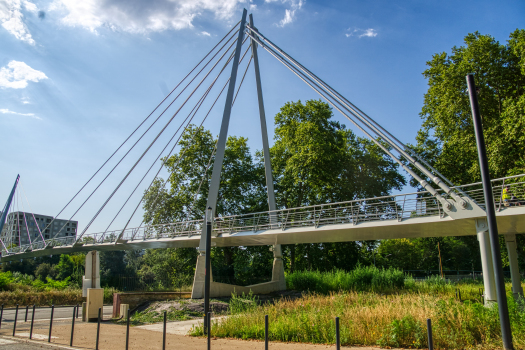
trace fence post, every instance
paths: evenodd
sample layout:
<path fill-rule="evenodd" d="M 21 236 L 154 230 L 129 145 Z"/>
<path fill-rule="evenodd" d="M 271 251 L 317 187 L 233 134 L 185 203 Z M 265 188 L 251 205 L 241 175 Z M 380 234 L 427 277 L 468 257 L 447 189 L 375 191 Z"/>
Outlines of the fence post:
<path fill-rule="evenodd" d="M 34 303 L 33 308 L 31 322 L 30 332 L 30 336 L 29 339 L 32 339 L 33 328 L 35 313 L 36 309 L 36 305 Z"/>
<path fill-rule="evenodd" d="M 97 326 L 96 343 L 96 348 L 94 349 L 98 350 L 99 342 L 100 325 L 101 317 L 101 309 L 100 307 L 98 313 Z"/>
<path fill-rule="evenodd" d="M 73 309 L 72 323 L 71 330 L 70 346 L 73 346 L 74 328 L 75 324 L 76 308 L 79 306 L 75 306 Z"/>
<path fill-rule="evenodd" d="M 128 350 L 129 342 L 129 334 L 130 316 L 130 310 L 128 307 L 127 312 L 127 316 L 126 333 L 126 350 Z"/>
<path fill-rule="evenodd" d="M 268 350 L 268 346 L 269 330 L 269 326 L 268 315 L 265 315 L 265 350 Z"/>
<path fill-rule="evenodd" d="M 339 317 L 337 317 L 335 318 L 336 334 L 336 350 L 340 350 L 340 332 Z"/>
<path fill-rule="evenodd" d="M 25 320 L 24 322 L 27 322 L 28 313 L 29 305 L 26 305 Z"/>
<path fill-rule="evenodd" d="M 432 327 L 431 323 L 431 319 L 427 319 L 427 328 L 428 340 L 428 344 L 429 350 L 434 350 L 433 344 Z"/>
<path fill-rule="evenodd" d="M 77 304 L 76 307 L 76 318 L 78 318 L 79 314 L 79 304 Z"/>
<path fill-rule="evenodd" d="M 1 329 L 1 324 L 3 316 L 4 306 L 4 304 L 1 305 L 0 318 L 0 327 Z"/>
<path fill-rule="evenodd" d="M 50 342 L 51 341 L 52 327 L 54 311 L 54 305 L 51 306 L 51 311 L 50 324 L 49 331 L 48 342 Z"/>
<path fill-rule="evenodd" d="M 162 349 L 165 350 L 166 346 L 166 326 L 167 316 L 167 312 L 165 309 L 164 313 L 163 322 L 163 345 Z"/>
<path fill-rule="evenodd" d="M 14 321 L 13 332 L 13 336 L 15 336 L 16 329 L 16 325 L 17 321 L 18 311 L 19 306 L 17 303 L 16 308 L 15 317 Z"/>

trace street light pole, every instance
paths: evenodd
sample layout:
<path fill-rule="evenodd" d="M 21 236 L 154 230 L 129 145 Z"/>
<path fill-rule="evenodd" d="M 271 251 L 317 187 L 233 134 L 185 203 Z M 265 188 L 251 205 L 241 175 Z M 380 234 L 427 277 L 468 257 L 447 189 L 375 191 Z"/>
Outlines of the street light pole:
<path fill-rule="evenodd" d="M 506 350 L 510 350 L 514 349 L 512 339 L 506 294 L 502 267 L 497 224 L 495 210 L 494 201 L 490 177 L 482 125 L 473 73 L 466 76 L 472 113 L 478 152 L 480 169 L 481 173 L 487 217 L 493 262 L 499 313 L 503 344 Z"/>
<path fill-rule="evenodd" d="M 209 307 L 211 276 L 211 236 L 213 216 L 213 212 L 211 207 L 208 207 L 206 211 L 206 235 L 205 258 L 205 278 L 204 301 L 204 313 L 205 317 L 204 324 L 204 333 L 205 335 L 208 327 L 207 320 L 207 316 L 209 312 Z"/>

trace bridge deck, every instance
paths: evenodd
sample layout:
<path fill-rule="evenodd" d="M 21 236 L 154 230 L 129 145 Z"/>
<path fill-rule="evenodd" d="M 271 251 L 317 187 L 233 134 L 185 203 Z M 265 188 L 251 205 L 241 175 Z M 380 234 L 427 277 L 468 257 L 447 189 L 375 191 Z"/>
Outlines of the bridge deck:
<path fill-rule="evenodd" d="M 476 235 L 474 218 L 455 219 L 444 214 L 443 209 L 438 202 L 426 192 L 413 193 L 298 208 L 217 218 L 214 223 L 212 244 L 216 246 L 245 246 L 283 244 L 335 242 L 401 238 L 451 236 Z M 76 243 L 76 237 L 67 237 L 63 239 L 35 242 L 30 245 L 18 247 L 2 252 L 2 261 L 9 261 L 33 257 L 94 250 L 123 250 L 156 248 L 195 247 L 199 246 L 203 220 L 190 221 L 128 229 L 123 234 L 123 242 L 114 243 L 122 230 L 83 235 L 81 244 Z M 517 206 L 505 207 L 501 201 L 501 192 L 504 186 L 519 177 L 510 177 L 493 181 L 493 189 L 496 200 L 498 226 L 500 234 L 521 233 L 525 232 L 525 206 Z M 481 185 L 477 183 L 461 186 L 462 190 L 478 205 L 484 208 Z M 510 184 L 512 193 L 519 198 L 525 198 L 525 182 L 514 182 Z"/>

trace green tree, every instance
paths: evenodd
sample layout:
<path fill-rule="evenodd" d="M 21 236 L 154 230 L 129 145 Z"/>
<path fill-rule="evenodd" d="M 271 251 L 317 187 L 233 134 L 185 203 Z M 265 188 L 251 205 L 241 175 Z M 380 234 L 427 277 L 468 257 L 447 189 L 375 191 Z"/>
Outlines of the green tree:
<path fill-rule="evenodd" d="M 73 260 L 69 255 L 65 254 L 61 254 L 59 262 L 56 266 L 55 264 L 55 269 L 57 274 L 56 276 L 59 280 L 63 280 L 68 277 L 71 277 L 74 271 L 75 267 Z"/>
<path fill-rule="evenodd" d="M 114 279 L 120 275 L 124 275 L 126 272 L 126 266 L 124 262 L 125 251 L 100 251 L 100 272 L 101 284 L 108 285 L 114 285 Z"/>
<path fill-rule="evenodd" d="M 141 267 L 137 274 L 144 280 L 149 280 L 154 279 L 158 282 L 158 287 L 166 288 L 172 286 L 173 282 L 181 279 L 186 280 L 194 275 L 194 271 L 198 252 L 194 249 L 180 248 L 169 248 L 165 249 L 147 249 L 142 257 Z"/>
<path fill-rule="evenodd" d="M 428 68 L 422 73 L 428 81 L 428 88 L 420 115 L 423 120 L 422 128 L 418 132 L 414 149 L 456 185 L 480 181 L 480 174 L 470 106 L 465 76 L 469 73 L 474 73 L 476 83 L 489 162 L 489 170 L 492 178 L 525 173 L 525 137 L 523 132 L 525 125 L 525 30 L 518 29 L 511 33 L 507 44 L 502 44 L 489 35 L 483 35 L 477 32 L 469 34 L 464 38 L 464 46 L 453 47 L 450 54 L 445 52 L 435 54 L 427 64 Z M 479 244 L 471 237 L 457 237 L 466 244 L 470 252 L 469 256 L 475 259 L 479 254 Z M 525 268 L 525 247 L 519 245 L 520 265 Z M 413 187 L 419 185 L 412 180 Z M 518 242 L 522 241 L 523 237 L 518 237 Z"/>
<path fill-rule="evenodd" d="M 144 218 L 146 222 L 155 224 L 180 221 L 190 219 L 201 219 L 204 214 L 215 156 L 214 152 L 216 141 L 212 136 L 211 132 L 191 125 L 180 140 L 181 149 L 179 153 L 163 160 L 169 172 L 168 185 L 164 188 L 164 180 L 158 180 L 146 194 L 144 207 L 145 211 Z M 254 200 L 256 192 L 264 191 L 264 178 L 260 178 L 260 170 L 254 164 L 246 138 L 230 136 L 227 141 L 217 205 L 213 212 L 217 216 L 240 214 L 261 210 L 260 203 Z"/>
<path fill-rule="evenodd" d="M 35 277 L 41 281 L 46 283 L 47 277 L 54 278 L 56 277 L 56 271 L 52 265 L 48 263 L 42 263 L 40 264 L 39 264 L 35 271 Z"/>
<path fill-rule="evenodd" d="M 354 199 L 388 195 L 392 189 L 400 189 L 405 183 L 403 176 L 399 173 L 397 164 L 370 140 L 356 137 L 354 133 L 338 122 L 331 119 L 333 115 L 332 110 L 328 104 L 317 100 L 308 100 L 304 105 L 301 101 L 286 103 L 275 117 L 275 143 L 271 149 L 272 163 L 278 206 L 286 208 L 352 200 Z M 291 272 L 295 269 L 315 269 L 352 268 L 358 261 L 359 244 L 354 242 L 334 243 L 297 245 L 291 245 L 286 248 Z"/>
<path fill-rule="evenodd" d="M 423 74 L 428 81 L 429 88 L 424 98 L 424 104 L 420 115 L 423 120 L 423 125 L 417 136 L 415 149 L 437 168 L 443 174 L 456 184 L 470 183 L 480 180 L 480 175 L 470 107 L 465 76 L 470 73 L 474 73 L 477 86 L 479 90 L 478 95 L 489 161 L 489 169 L 493 178 L 525 172 L 525 138 L 521 132 L 525 121 L 523 112 L 525 107 L 524 95 L 525 91 L 525 49 L 525 30 L 515 30 L 506 45 L 500 43 L 489 35 L 483 35 L 477 32 L 469 34 L 464 39 L 465 46 L 453 47 L 450 55 L 445 52 L 436 54 L 427 63 L 428 67 Z"/>
<path fill-rule="evenodd" d="M 145 211 L 144 218 L 146 222 L 155 224 L 187 220 L 201 219 L 204 214 L 215 156 L 214 152 L 216 141 L 211 132 L 191 125 L 181 138 L 181 150 L 176 154 L 165 160 L 169 175 L 167 186 L 163 188 L 164 180 L 158 180 L 146 194 L 144 207 Z M 268 209 L 264 185 L 264 170 L 259 164 L 255 164 L 248 145 L 246 138 L 230 136 L 227 140 L 217 204 L 214 215 L 223 216 L 259 211 Z M 235 277 L 234 259 L 241 248 L 235 247 L 213 248 L 212 261 L 214 277 L 219 280 L 233 282 Z M 143 260 L 142 274 L 152 270 L 149 267 L 150 254 L 148 250 Z M 197 251 L 192 248 L 191 256 L 192 266 L 188 268 L 187 273 L 193 273 Z"/>

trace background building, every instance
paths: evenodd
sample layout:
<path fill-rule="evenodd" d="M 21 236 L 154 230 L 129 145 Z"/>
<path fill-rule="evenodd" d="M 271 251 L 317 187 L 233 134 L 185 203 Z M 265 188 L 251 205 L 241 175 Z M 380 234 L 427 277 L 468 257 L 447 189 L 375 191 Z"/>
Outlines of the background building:
<path fill-rule="evenodd" d="M 30 244 L 32 242 L 42 241 L 42 235 L 45 240 L 55 237 L 58 238 L 76 236 L 78 222 L 59 219 L 53 221 L 53 217 L 49 216 L 17 211 L 8 214 L 6 222 L 0 236 L 6 246 Z M 50 223 L 51 225 L 47 227 Z"/>

